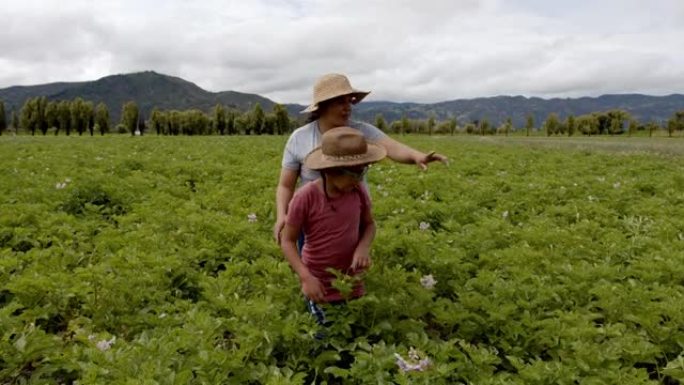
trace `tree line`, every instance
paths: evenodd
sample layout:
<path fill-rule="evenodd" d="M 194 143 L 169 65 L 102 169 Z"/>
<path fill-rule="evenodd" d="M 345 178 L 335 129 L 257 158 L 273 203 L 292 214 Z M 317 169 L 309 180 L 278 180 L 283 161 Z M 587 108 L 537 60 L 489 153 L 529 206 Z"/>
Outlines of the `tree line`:
<path fill-rule="evenodd" d="M 139 122 L 137 131 L 141 134 L 146 130 L 161 135 L 235 135 L 239 134 L 250 135 L 282 135 L 290 132 L 299 124 L 290 118 L 285 107 L 279 104 L 274 105 L 272 112 L 266 113 L 258 102 L 251 111 L 244 112 L 218 105 L 213 108 L 210 115 L 196 109 L 181 111 L 174 110 L 168 111 L 162 111 L 156 108 L 152 110 L 149 120 L 145 120 L 138 117 L 137 107 L 130 101 L 124 106 L 122 121 L 124 131 L 130 133 L 135 121 Z"/>
<path fill-rule="evenodd" d="M 570 115 L 563 119 L 559 118 L 558 114 L 552 113 L 540 124 L 536 123 L 532 114 L 527 115 L 525 127 L 515 127 L 509 117 L 497 126 L 493 124 L 486 118 L 478 119 L 465 122 L 459 122 L 456 117 L 438 122 L 432 117 L 425 119 L 409 119 L 405 117 L 395 121 L 388 123 L 381 114 L 376 115 L 374 124 L 384 132 L 396 134 L 428 134 L 453 135 L 457 133 L 462 133 L 476 135 L 507 135 L 514 132 L 523 132 L 528 136 L 535 132 L 541 131 L 548 136 L 557 135 L 584 135 L 588 136 L 597 135 L 610 135 L 633 134 L 639 131 L 647 131 L 650 135 L 659 130 L 666 130 L 671 137 L 675 132 L 684 131 L 684 110 L 675 112 L 666 122 L 640 122 L 624 110 L 613 110 L 604 112 L 595 112 L 588 114 L 576 116 Z"/>
<path fill-rule="evenodd" d="M 639 131 L 647 131 L 650 137 L 656 130 L 666 130 L 670 136 L 679 131 L 684 131 L 684 110 L 675 112 L 667 121 L 662 124 L 653 121 L 647 122 L 641 122 L 631 117 L 629 113 L 621 110 L 614 110 L 605 112 L 588 114 L 575 117 L 569 115 L 565 120 L 561 120 L 556 113 L 550 114 L 544 123 L 543 128 L 548 136 L 555 135 L 566 135 L 571 136 L 576 134 L 589 135 L 613 135 L 626 134 L 631 135 Z"/>
<path fill-rule="evenodd" d="M 251 135 L 272 134 L 278 135 L 290 132 L 301 122 L 291 120 L 284 106 L 276 104 L 270 113 L 266 113 L 258 103 L 251 110 L 244 112 L 219 105 L 215 106 L 209 115 L 198 109 L 164 111 L 154 108 L 147 120 L 136 102 L 130 101 L 122 106 L 121 121 L 112 127 L 108 107 L 103 103 L 96 104 L 81 99 L 48 101 L 46 97 L 28 98 L 18 113 L 13 111 L 9 123 L 5 113 L 4 102 L 0 100 L 0 134 L 11 126 L 16 131 L 20 129 L 33 135 L 40 133 L 47 136 L 48 131 L 57 135 L 61 133 L 66 135 L 77 134 L 103 135 L 110 132 L 135 134 L 142 135 L 150 131 L 160 135 L 209 135 L 213 134 L 228 135 L 242 134 Z"/>
<path fill-rule="evenodd" d="M 208 114 L 198 109 L 182 110 L 162 110 L 154 108 L 147 119 L 133 100 L 122 105 L 121 121 L 112 128 L 108 107 L 103 103 L 95 104 L 80 98 L 50 101 L 45 97 L 27 98 L 18 115 L 14 110 L 8 123 L 4 103 L 0 100 L 0 134 L 11 126 L 15 131 L 21 129 L 34 135 L 38 132 L 46 136 L 48 132 L 67 135 L 76 134 L 104 135 L 111 132 L 141 135 L 152 133 L 159 135 L 285 135 L 305 122 L 301 119 L 292 119 L 283 105 L 275 104 L 271 112 L 265 112 L 258 102 L 251 110 L 243 111 L 217 104 Z M 555 113 L 551 113 L 541 124 L 536 124 L 532 115 L 527 115 L 525 127 L 515 127 L 509 118 L 497 126 L 493 124 L 486 118 L 461 122 L 456 117 L 438 122 L 433 116 L 426 119 L 409 119 L 405 117 L 388 123 L 380 113 L 372 123 L 384 132 L 395 134 L 440 134 L 505 135 L 522 131 L 529 136 L 534 131 L 541 131 L 547 135 L 606 135 L 631 134 L 644 130 L 650 135 L 659 130 L 666 130 L 669 136 L 684 130 L 684 110 L 675 112 L 666 122 L 640 122 L 622 109 L 575 116 L 570 115 L 562 119 Z"/>
<path fill-rule="evenodd" d="M 102 134 L 109 131 L 109 114 L 105 103 L 99 103 L 96 107 L 93 102 L 77 98 L 71 101 L 48 101 L 46 97 L 29 98 L 24 104 L 18 115 L 13 110 L 10 123 L 15 130 L 22 129 L 34 135 L 37 131 L 45 135 L 53 128 L 56 136 L 60 131 L 69 136 L 72 132 L 81 135 L 87 131 L 92 135 L 97 131 Z M 0 101 L 0 134 L 8 128 L 8 124 L 4 106 L 4 102 Z"/>

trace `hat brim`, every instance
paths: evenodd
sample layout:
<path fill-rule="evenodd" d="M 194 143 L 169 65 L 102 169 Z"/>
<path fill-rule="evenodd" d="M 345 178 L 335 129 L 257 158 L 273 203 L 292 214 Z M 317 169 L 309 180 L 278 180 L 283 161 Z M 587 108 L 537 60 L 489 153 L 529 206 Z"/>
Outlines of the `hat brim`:
<path fill-rule="evenodd" d="M 310 113 L 318 110 L 318 105 L 322 102 L 346 95 L 354 95 L 355 99 L 352 104 L 357 104 L 367 96 L 371 91 L 365 91 L 355 90 L 350 93 L 346 93 L 338 95 L 335 95 L 325 99 L 317 101 L 311 104 L 306 108 L 299 113 Z"/>
<path fill-rule="evenodd" d="M 332 168 L 354 166 L 378 162 L 379 161 L 386 157 L 387 153 L 384 147 L 372 143 L 368 143 L 366 153 L 352 156 L 334 157 L 324 155 L 320 146 L 309 153 L 304 160 L 304 166 L 312 170 L 320 170 Z"/>

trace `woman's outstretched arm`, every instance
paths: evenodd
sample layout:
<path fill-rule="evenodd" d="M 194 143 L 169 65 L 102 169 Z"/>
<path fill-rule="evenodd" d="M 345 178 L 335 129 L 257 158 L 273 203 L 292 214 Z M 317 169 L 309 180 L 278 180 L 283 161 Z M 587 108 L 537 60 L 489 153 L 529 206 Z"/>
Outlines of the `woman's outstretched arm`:
<path fill-rule="evenodd" d="M 395 140 L 388 136 L 384 136 L 376 142 L 387 149 L 387 154 L 389 158 L 397 162 L 407 164 L 415 164 L 422 169 L 426 170 L 429 162 L 438 161 L 448 165 L 448 158 L 440 154 L 434 152 L 426 153 L 421 152 Z"/>

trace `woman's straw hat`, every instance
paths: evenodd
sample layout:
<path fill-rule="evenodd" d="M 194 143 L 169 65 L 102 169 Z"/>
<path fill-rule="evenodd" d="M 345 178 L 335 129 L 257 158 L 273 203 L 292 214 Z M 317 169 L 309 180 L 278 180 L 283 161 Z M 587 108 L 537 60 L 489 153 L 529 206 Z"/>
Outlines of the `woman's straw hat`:
<path fill-rule="evenodd" d="M 314 85 L 313 92 L 313 102 L 305 109 L 300 112 L 304 113 L 315 112 L 318 108 L 318 104 L 321 102 L 345 95 L 353 95 L 354 97 L 353 103 L 355 104 L 359 102 L 371 92 L 357 90 L 352 87 L 347 77 L 341 74 L 332 73 L 324 75 L 318 79 Z"/>
<path fill-rule="evenodd" d="M 379 161 L 386 156 L 386 151 L 384 147 L 371 143 L 367 143 L 363 135 L 359 130 L 348 127 L 338 127 L 326 131 L 322 136 L 321 145 L 309 153 L 304 160 L 304 165 L 308 168 L 314 170 L 318 170 L 339 167 L 362 165 Z"/>

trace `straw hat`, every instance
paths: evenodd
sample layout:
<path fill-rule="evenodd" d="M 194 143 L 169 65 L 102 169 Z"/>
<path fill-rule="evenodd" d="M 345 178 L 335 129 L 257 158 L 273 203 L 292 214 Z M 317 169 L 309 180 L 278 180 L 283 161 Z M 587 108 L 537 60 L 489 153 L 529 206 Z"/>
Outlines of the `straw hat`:
<path fill-rule="evenodd" d="M 324 75 L 318 79 L 314 85 L 313 92 L 313 102 L 305 109 L 300 112 L 303 113 L 307 113 L 315 111 L 318 109 L 318 104 L 321 102 L 345 95 L 354 95 L 354 104 L 358 103 L 370 93 L 369 91 L 362 91 L 354 89 L 346 76 L 341 74 L 332 73 Z"/>
<path fill-rule="evenodd" d="M 321 146 L 317 147 L 307 155 L 304 161 L 304 165 L 308 168 L 314 170 L 319 170 L 337 167 L 353 166 L 371 163 L 379 161 L 386 156 L 386 151 L 384 147 L 371 143 L 367 143 L 363 135 L 359 130 L 348 127 L 337 127 L 327 131 L 322 135 Z"/>

